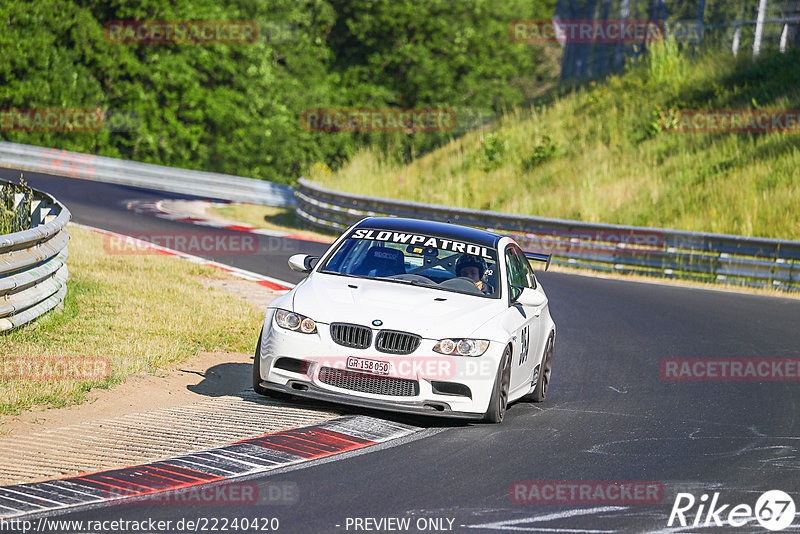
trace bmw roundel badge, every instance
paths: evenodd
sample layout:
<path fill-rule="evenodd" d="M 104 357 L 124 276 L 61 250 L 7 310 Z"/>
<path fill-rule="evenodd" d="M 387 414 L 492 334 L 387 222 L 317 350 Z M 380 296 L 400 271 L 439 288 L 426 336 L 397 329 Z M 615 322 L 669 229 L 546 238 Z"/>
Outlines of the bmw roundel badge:
<path fill-rule="evenodd" d="M 372 321 L 372 325 L 377 327 L 382 326 L 383 322 L 381 320 L 377 319 L 376 319 Z"/>

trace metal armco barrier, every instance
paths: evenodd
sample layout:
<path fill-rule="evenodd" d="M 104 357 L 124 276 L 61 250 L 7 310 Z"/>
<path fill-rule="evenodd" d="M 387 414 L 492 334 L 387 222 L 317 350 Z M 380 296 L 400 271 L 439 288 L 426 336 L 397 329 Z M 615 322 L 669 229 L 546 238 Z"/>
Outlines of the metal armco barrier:
<path fill-rule="evenodd" d="M 290 186 L 255 179 L 223 174 L 175 168 L 49 148 L 0 141 L 0 167 L 22 169 L 96 181 L 216 199 L 279 206 L 289 206 L 294 204 L 294 191 Z"/>
<path fill-rule="evenodd" d="M 490 212 L 363 196 L 328 190 L 301 178 L 298 185 L 296 211 L 299 217 L 315 226 L 340 231 L 364 217 L 374 215 L 390 215 L 456 223 L 493 230 L 514 237 L 526 251 L 554 254 L 552 263 L 603 271 L 715 282 L 725 282 L 757 287 L 774 287 L 786 290 L 800 290 L 800 241 L 795 241 L 594 223 Z"/>
<path fill-rule="evenodd" d="M 553 263 L 594 270 L 716 282 L 722 281 L 757 287 L 774 287 L 786 290 L 800 290 L 800 242 L 796 241 L 594 223 L 490 212 L 348 194 L 325 189 L 301 178 L 297 190 L 286 185 L 228 175 L 174 168 L 0 141 L 0 167 L 16 168 L 208 198 L 280 206 L 294 205 L 299 218 L 315 226 L 340 231 L 368 215 L 391 215 L 458 223 L 497 231 L 514 237 L 527 251 L 553 254 Z M 0 259 L 0 304 L 4 296 L 2 261 Z M 0 258 L 5 254 L 0 240 Z M 0 307 L 0 322 L 5 309 Z"/>
<path fill-rule="evenodd" d="M 69 210 L 50 195 L 35 190 L 26 194 L 18 192 L 18 187 L 0 180 L 0 201 L 9 199 L 15 218 L 26 229 L 13 233 L 0 235 L 0 332 L 21 326 L 48 312 L 62 302 L 66 294 L 68 274 L 67 261 L 68 252 L 67 245 L 70 238 L 66 228 L 71 216 Z"/>

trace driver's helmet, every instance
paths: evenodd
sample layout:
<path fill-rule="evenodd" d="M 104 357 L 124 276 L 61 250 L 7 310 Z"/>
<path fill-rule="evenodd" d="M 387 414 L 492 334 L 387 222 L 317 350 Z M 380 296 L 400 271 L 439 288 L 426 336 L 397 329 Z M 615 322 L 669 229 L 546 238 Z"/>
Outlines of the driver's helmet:
<path fill-rule="evenodd" d="M 464 254 L 456 262 L 455 270 L 456 276 L 461 276 L 461 270 L 466 267 L 471 266 L 477 267 L 479 271 L 479 278 L 482 278 L 488 267 L 486 261 L 482 258 L 475 256 Z"/>

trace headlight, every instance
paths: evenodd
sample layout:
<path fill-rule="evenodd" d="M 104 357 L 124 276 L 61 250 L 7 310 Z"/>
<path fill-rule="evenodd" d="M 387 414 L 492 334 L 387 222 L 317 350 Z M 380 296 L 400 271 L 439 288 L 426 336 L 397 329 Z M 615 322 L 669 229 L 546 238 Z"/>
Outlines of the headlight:
<path fill-rule="evenodd" d="M 433 350 L 440 353 L 449 355 L 454 354 L 464 356 L 480 356 L 489 348 L 489 341 L 469 338 L 453 339 L 446 338 L 438 341 L 434 346 Z"/>
<path fill-rule="evenodd" d="M 277 309 L 275 316 L 276 323 L 281 327 L 289 330 L 301 332 L 307 334 L 311 334 L 316 332 L 316 325 L 313 319 L 296 313 L 281 309 Z"/>

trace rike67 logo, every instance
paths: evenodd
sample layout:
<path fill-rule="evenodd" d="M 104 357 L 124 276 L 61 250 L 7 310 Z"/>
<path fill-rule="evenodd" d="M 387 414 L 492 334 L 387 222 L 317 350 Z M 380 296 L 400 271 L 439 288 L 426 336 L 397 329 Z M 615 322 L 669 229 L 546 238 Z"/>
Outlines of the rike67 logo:
<path fill-rule="evenodd" d="M 762 494 L 757 500 L 754 507 L 744 503 L 735 505 L 720 503 L 720 493 L 715 492 L 709 502 L 709 494 L 703 494 L 698 500 L 691 493 L 678 493 L 671 512 L 667 526 L 679 525 L 683 527 L 691 526 L 696 527 L 741 527 L 755 520 L 762 527 L 771 531 L 782 531 L 791 525 L 795 517 L 796 509 L 795 503 L 790 495 L 780 490 L 770 490 Z"/>

